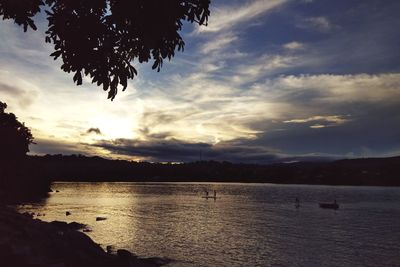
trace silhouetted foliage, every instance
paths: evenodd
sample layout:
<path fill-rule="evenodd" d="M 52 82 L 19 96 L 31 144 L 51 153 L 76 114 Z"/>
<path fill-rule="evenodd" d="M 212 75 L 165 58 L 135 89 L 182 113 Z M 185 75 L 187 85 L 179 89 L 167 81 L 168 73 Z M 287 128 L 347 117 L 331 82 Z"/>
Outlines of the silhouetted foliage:
<path fill-rule="evenodd" d="M 132 63 L 136 59 L 140 63 L 154 60 L 152 68 L 159 72 L 165 58 L 171 59 L 174 55 L 176 50 L 183 50 L 185 43 L 178 32 L 182 29 L 183 21 L 195 22 L 200 25 L 207 24 L 210 0 L 0 0 L 0 15 L 5 19 L 12 19 L 26 31 L 28 26 L 36 30 L 33 18 L 40 11 L 42 6 L 46 7 L 47 18 L 49 23 L 45 41 L 54 44 L 54 52 L 50 55 L 56 59 L 61 57 L 63 61 L 61 68 L 66 72 L 75 72 L 73 79 L 78 85 L 82 84 L 83 76 L 90 76 L 92 83 L 96 83 L 109 93 L 107 98 L 114 99 L 119 85 L 125 90 L 127 86 L 127 80 L 138 74 Z"/>
<path fill-rule="evenodd" d="M 33 162 L 27 159 L 26 153 L 29 152 L 29 145 L 33 143 L 33 137 L 30 130 L 23 123 L 19 122 L 16 116 L 12 113 L 6 113 L 7 104 L 0 102 L 0 202 L 5 201 L 20 201 L 44 196 L 48 192 L 50 184 L 50 180 L 46 173 L 44 166 L 39 162 Z"/>
<path fill-rule="evenodd" d="M 0 102 L 0 159 L 3 160 L 7 159 L 14 160 L 19 159 L 24 157 L 29 150 L 29 145 L 33 143 L 33 137 L 29 128 L 28 128 L 22 123 L 18 121 L 16 116 L 12 113 L 6 113 L 5 110 L 8 106 L 4 103 Z"/>

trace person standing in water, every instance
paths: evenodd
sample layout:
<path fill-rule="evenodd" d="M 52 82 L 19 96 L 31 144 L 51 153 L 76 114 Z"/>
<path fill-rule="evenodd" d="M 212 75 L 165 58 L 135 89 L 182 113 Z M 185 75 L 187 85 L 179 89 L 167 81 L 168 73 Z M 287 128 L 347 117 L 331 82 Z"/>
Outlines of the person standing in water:
<path fill-rule="evenodd" d="M 216 198 L 216 194 L 217 194 L 215 189 L 214 192 L 214 198 Z"/>
<path fill-rule="evenodd" d="M 298 198 L 296 196 L 295 203 L 295 207 L 298 208 L 300 207 L 300 202 Z"/>

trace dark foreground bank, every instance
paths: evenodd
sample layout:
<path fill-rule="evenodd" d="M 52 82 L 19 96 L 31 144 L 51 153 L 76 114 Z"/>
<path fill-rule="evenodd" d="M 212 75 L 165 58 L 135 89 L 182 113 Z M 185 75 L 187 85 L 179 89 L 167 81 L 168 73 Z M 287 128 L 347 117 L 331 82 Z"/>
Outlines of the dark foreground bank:
<path fill-rule="evenodd" d="M 76 230 L 64 223 L 59 222 L 55 223 L 49 223 L 41 221 L 37 219 L 32 219 L 29 215 L 21 214 L 10 208 L 0 204 L 0 266 L 5 267 L 73 267 L 94 266 L 98 267 L 107 266 L 123 267 L 128 266 L 160 266 L 166 264 L 168 260 L 157 258 L 153 258 L 145 259 L 139 258 L 126 250 L 119 250 L 114 254 L 108 254 L 102 248 L 83 233 Z"/>

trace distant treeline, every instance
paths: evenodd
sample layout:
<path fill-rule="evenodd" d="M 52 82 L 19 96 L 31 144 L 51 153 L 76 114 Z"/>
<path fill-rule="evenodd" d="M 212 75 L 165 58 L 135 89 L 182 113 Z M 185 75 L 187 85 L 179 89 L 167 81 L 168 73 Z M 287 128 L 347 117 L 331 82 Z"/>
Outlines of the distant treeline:
<path fill-rule="evenodd" d="M 370 158 L 341 160 L 329 162 L 309 162 L 283 163 L 267 165 L 245 164 L 235 164 L 227 162 L 206 161 L 178 164 L 168 164 L 141 162 L 133 162 L 121 160 L 110 160 L 99 157 L 88 157 L 80 155 L 65 156 L 61 155 L 48 155 L 44 156 L 30 156 L 29 160 L 33 163 L 43 167 L 48 177 L 55 181 L 131 181 L 144 182 L 148 181 L 159 182 L 173 181 L 178 182 L 245 182 L 295 184 L 356 185 L 400 186 L 400 157 L 384 158 Z"/>

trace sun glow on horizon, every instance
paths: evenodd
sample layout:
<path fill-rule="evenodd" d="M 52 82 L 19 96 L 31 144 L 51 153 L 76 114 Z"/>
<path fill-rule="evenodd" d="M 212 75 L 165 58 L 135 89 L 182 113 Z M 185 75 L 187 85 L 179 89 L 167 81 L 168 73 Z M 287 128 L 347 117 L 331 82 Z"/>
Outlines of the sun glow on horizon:
<path fill-rule="evenodd" d="M 96 140 L 107 139 L 107 140 L 123 138 L 131 139 L 136 137 L 134 130 L 136 126 L 132 118 L 125 118 L 121 117 L 119 118 L 110 116 L 108 117 L 101 116 L 89 119 L 89 125 L 92 125 L 100 129 L 101 134 L 91 136 L 92 139 Z"/>

